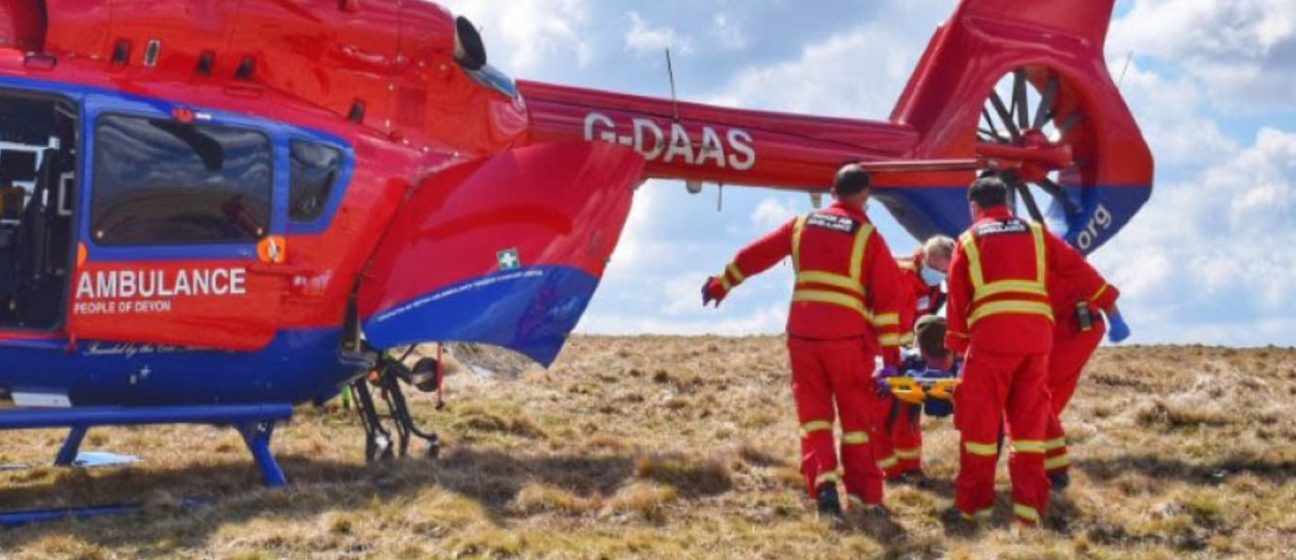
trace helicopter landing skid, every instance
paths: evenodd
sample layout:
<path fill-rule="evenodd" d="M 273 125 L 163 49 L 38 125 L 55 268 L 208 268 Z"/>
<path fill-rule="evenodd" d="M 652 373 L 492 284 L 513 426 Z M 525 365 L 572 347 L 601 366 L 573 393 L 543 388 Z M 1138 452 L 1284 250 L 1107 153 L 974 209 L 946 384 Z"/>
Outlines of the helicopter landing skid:
<path fill-rule="evenodd" d="M 425 456 L 430 459 L 438 458 L 440 450 L 440 441 L 436 433 L 421 431 L 412 418 L 401 382 L 412 382 L 411 371 L 403 364 L 394 360 L 385 360 L 376 369 L 352 382 L 351 387 L 366 435 L 366 461 L 370 463 L 408 455 L 411 438 L 417 438 L 427 442 Z M 384 415 L 379 413 L 373 389 L 385 404 L 388 414 Z M 390 430 L 384 419 L 391 421 L 392 426 Z M 393 442 L 393 430 L 396 436 Z"/>
<path fill-rule="evenodd" d="M 275 423 L 292 417 L 293 407 L 287 404 L 265 405 L 212 405 L 157 407 L 78 407 L 62 409 L 19 409 L 0 412 L 0 430 L 17 430 L 66 427 L 70 430 L 54 461 L 55 466 L 74 466 L 83 439 L 90 428 L 109 426 L 134 426 L 168 424 L 204 424 L 234 427 L 240 432 L 260 471 L 264 483 L 271 488 L 287 486 L 287 480 L 269 446 Z M 139 511 L 138 503 L 96 507 L 0 512 L 0 527 L 10 527 L 39 522 L 73 518 L 79 519 Z M 198 502 L 186 501 L 186 506 Z"/>

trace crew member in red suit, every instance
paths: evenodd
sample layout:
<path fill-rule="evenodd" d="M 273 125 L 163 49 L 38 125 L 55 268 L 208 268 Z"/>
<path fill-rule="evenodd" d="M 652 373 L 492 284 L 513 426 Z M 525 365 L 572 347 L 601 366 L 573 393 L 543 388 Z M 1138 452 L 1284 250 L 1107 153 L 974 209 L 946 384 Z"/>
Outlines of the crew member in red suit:
<path fill-rule="evenodd" d="M 851 164 L 840 170 L 832 187 L 836 202 L 826 209 L 798 217 L 740 251 L 720 276 L 709 278 L 703 288 L 703 303 L 721 302 L 734 287 L 790 256 L 797 276 L 787 325 L 793 391 L 801 429 L 802 469 L 807 488 L 823 513 L 840 516 L 842 509 L 837 484 L 841 477 L 851 508 L 884 514 L 882 477 L 870 441 L 878 437 L 883 403 L 873 390 L 875 355 L 881 354 L 885 372 L 894 372 L 899 363 L 899 306 L 902 301 L 895 262 L 889 248 L 863 211 L 870 194 L 870 176 L 863 167 Z M 843 475 L 839 473 L 833 426 L 838 417 L 841 423 L 840 451 Z"/>
<path fill-rule="evenodd" d="M 904 300 L 900 310 L 902 344 L 912 344 L 917 320 L 937 313 L 945 303 L 944 281 L 948 273 L 955 246 L 954 240 L 945 236 L 932 236 L 912 257 L 898 260 L 902 296 Z M 880 457 L 879 464 L 888 479 L 919 480 L 923 477 L 922 458 L 921 406 L 903 402 L 887 396 L 888 410 L 884 424 L 884 437 L 877 440 L 874 452 Z M 884 395 L 890 392 L 885 379 L 878 379 L 880 391 Z"/>
<path fill-rule="evenodd" d="M 1059 491 L 1069 486 L 1069 467 L 1071 462 L 1066 443 L 1065 432 L 1060 417 L 1074 393 L 1082 371 L 1106 332 L 1112 342 L 1122 342 L 1130 333 L 1115 305 L 1120 291 L 1110 285 L 1091 265 L 1077 269 L 1072 275 L 1057 278 L 1049 289 L 1055 324 L 1053 347 L 1050 357 L 1047 383 L 1051 398 L 1052 412 L 1047 425 L 1045 451 L 1045 468 L 1054 490 Z M 1112 327 L 1109 331 L 1099 312 L 1105 315 Z"/>
<path fill-rule="evenodd" d="M 1004 418 L 1012 447 L 1009 461 L 1015 518 L 1026 525 L 1038 524 L 1048 504 L 1050 484 L 1044 470 L 1045 435 L 1052 409 L 1047 388 L 1048 360 L 1053 345 L 1054 315 L 1048 286 L 1089 266 L 1077 251 L 1039 225 L 1015 217 L 1007 206 L 1008 188 L 1000 178 L 991 176 L 978 179 L 969 190 L 970 209 L 975 223 L 959 239 L 948 280 L 949 289 L 947 347 L 966 356 L 962 382 L 955 395 L 955 424 L 961 433 L 961 462 L 956 484 L 956 507 L 964 519 L 977 520 L 990 516 L 995 500 L 995 473 Z"/>

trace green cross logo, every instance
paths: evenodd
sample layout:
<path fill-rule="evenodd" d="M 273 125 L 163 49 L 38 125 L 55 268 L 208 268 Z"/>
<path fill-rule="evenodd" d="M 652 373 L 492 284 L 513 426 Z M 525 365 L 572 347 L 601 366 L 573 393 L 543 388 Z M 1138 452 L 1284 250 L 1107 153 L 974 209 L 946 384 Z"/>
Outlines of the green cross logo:
<path fill-rule="evenodd" d="M 516 248 L 512 248 L 497 252 L 497 262 L 501 270 L 513 270 L 521 267 L 521 261 Z"/>

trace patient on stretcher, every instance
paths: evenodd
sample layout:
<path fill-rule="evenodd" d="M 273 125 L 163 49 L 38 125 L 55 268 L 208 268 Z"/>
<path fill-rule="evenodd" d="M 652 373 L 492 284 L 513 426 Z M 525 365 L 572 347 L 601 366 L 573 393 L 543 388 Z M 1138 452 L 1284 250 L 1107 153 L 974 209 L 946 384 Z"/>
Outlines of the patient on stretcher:
<path fill-rule="evenodd" d="M 960 360 L 944 346 L 946 323 L 943 318 L 936 316 L 926 316 L 918 320 L 915 326 L 916 349 L 907 351 L 900 369 L 903 376 L 889 380 L 894 395 L 901 401 L 916 405 L 922 405 L 926 414 L 935 417 L 949 416 L 953 410 L 952 401 L 953 393 L 959 382 Z"/>

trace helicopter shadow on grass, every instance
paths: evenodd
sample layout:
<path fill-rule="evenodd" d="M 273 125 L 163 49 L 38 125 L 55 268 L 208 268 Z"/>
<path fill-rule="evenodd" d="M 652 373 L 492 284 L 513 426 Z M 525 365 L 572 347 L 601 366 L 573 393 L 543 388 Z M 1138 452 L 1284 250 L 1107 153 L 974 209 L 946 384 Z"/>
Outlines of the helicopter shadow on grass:
<path fill-rule="evenodd" d="M 1110 458 L 1077 460 L 1074 467 L 1086 473 L 1090 478 L 1100 481 L 1110 481 L 1130 472 L 1138 472 L 1151 479 L 1172 479 L 1205 486 L 1215 486 L 1242 475 L 1250 475 L 1278 484 L 1296 480 L 1296 461 L 1290 460 L 1271 461 L 1242 456 L 1231 456 L 1222 460 L 1207 462 L 1190 462 L 1175 458 L 1144 454 L 1140 455 L 1127 455 Z"/>
<path fill-rule="evenodd" d="M 9 511 L 131 503 L 143 504 L 141 512 L 79 521 L 61 521 L 0 530 L 1 550 L 21 550 L 25 544 L 50 536 L 70 536 L 98 546 L 134 545 L 147 547 L 163 540 L 177 547 L 202 548 L 208 544 L 208 537 L 222 526 L 260 519 L 306 522 L 328 512 L 373 512 L 375 508 L 401 508 L 424 489 L 436 488 L 477 503 L 490 522 L 501 528 L 528 515 L 509 508 L 525 485 L 536 483 L 554 486 L 578 496 L 611 495 L 635 478 L 636 458 L 628 455 L 526 455 L 461 447 L 436 461 L 406 459 L 371 465 L 314 459 L 290 454 L 279 460 L 292 485 L 286 489 L 269 489 L 261 485 L 254 465 L 245 461 L 161 469 L 124 468 L 103 474 L 74 469 L 35 468 L 29 485 L 0 489 L 0 510 Z M 208 502 L 195 508 L 182 507 L 184 499 Z"/>

